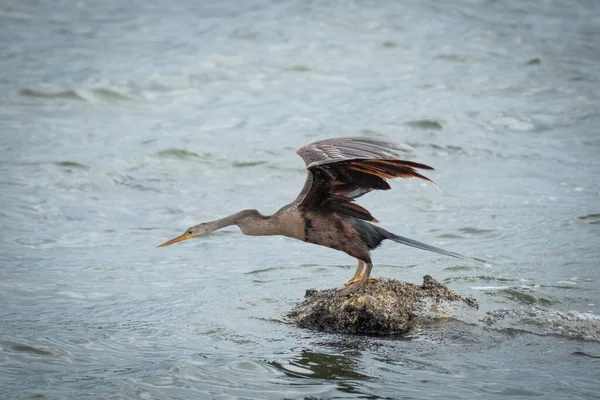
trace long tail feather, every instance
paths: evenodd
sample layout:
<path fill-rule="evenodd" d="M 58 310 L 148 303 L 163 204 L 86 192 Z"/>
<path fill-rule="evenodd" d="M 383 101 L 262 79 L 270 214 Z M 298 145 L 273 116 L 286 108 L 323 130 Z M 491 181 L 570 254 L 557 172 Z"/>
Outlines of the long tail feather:
<path fill-rule="evenodd" d="M 485 261 L 466 256 L 453 252 L 438 248 L 434 246 L 430 245 L 408 238 L 397 235 L 386 231 L 388 234 L 387 238 L 396 242 L 419 249 L 428 251 L 469 261 L 480 263 L 486 263 Z"/>

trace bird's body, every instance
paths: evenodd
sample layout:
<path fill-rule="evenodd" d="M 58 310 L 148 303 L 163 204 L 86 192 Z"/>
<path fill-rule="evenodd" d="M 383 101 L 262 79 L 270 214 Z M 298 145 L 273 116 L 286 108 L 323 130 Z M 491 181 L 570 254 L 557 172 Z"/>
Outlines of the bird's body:
<path fill-rule="evenodd" d="M 311 243 L 328 247 L 342 251 L 353 257 L 366 262 L 370 262 L 370 258 L 369 253 L 370 249 L 367 243 L 363 240 L 359 231 L 353 227 L 350 221 L 343 217 L 332 213 L 321 213 L 308 211 L 303 214 L 305 229 L 305 241 Z"/>
<path fill-rule="evenodd" d="M 203 235 L 230 225 L 237 225 L 244 234 L 252 236 L 281 235 L 342 251 L 358 260 L 358 268 L 354 276 L 347 284 L 346 293 L 350 293 L 368 282 L 372 266 L 370 251 L 379 246 L 383 240 L 388 239 L 410 246 L 462 259 L 474 259 L 393 234 L 368 222 L 378 222 L 367 210 L 355 203 L 355 199 L 373 190 L 387 190 L 391 188 L 385 180 L 396 177 L 429 179 L 418 173 L 416 169 L 433 169 L 426 165 L 404 160 L 400 155 L 411 151 L 410 146 L 366 138 L 334 138 L 313 143 L 299 149 L 298 153 L 306 163 L 308 172 L 304 187 L 296 199 L 270 216 L 261 215 L 257 210 L 244 210 L 219 220 L 204 223 L 191 227 L 183 234 L 159 246 L 165 246 L 194 237 Z"/>

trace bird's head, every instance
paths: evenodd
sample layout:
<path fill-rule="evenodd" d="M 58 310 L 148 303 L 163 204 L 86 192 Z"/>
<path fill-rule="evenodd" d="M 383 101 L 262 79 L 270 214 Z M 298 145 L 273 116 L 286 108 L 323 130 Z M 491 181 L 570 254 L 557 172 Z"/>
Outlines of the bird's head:
<path fill-rule="evenodd" d="M 183 234 L 168 241 L 156 247 L 163 247 L 185 240 L 208 234 L 222 228 L 233 225 L 239 225 L 244 233 L 243 227 L 257 218 L 261 218 L 260 213 L 256 210 L 244 210 L 224 218 L 195 225 L 187 229 Z"/>
<path fill-rule="evenodd" d="M 156 247 L 161 247 L 168 246 L 175 243 L 185 240 L 193 238 L 207 234 L 215 230 L 210 223 L 203 223 L 196 225 L 189 228 L 181 235 L 174 238 Z"/>

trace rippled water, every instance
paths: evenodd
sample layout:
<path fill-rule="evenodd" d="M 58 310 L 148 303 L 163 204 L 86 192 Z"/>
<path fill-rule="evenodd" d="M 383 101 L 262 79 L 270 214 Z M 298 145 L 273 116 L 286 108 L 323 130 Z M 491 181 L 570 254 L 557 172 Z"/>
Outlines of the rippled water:
<path fill-rule="evenodd" d="M 542 1 L 306 2 L 302 1 L 204 2 L 35 1 L 0 4 L 0 302 L 0 398 L 260 398 L 597 398 L 600 351 L 600 302 L 598 262 L 600 255 L 600 11 L 595 1 Z M 459 293 L 477 298 L 481 306 L 478 313 L 419 331 L 411 338 L 350 337 L 305 331 L 282 323 L 282 318 L 310 287 L 325 288 L 340 285 L 354 273 L 354 261 L 344 254 L 279 237 L 249 238 L 230 228 L 205 238 L 159 250 L 154 247 L 191 225 L 252 207 L 269 214 L 294 198 L 304 182 L 304 166 L 295 149 L 313 140 L 344 135 L 372 136 L 410 143 L 418 150 L 416 160 L 436 167 L 430 176 L 442 190 L 413 180 L 394 181 L 392 191 L 368 195 L 360 200 L 392 232 L 493 262 L 492 267 L 480 267 L 389 243 L 374 253 L 374 274 L 416 282 L 429 273 Z"/>

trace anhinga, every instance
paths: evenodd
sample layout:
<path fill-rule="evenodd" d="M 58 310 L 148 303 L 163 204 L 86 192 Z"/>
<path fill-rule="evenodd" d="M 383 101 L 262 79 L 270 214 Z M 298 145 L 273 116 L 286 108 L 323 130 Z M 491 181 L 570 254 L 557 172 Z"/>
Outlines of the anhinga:
<path fill-rule="evenodd" d="M 307 177 L 303 189 L 295 200 L 268 217 L 255 210 L 244 210 L 219 220 L 202 223 L 188 228 L 185 233 L 158 246 L 165 246 L 209 233 L 228 226 L 237 225 L 243 234 L 252 236 L 281 235 L 342 251 L 358 260 L 358 267 L 354 276 L 347 282 L 343 294 L 350 294 L 368 282 L 372 267 L 370 251 L 377 247 L 386 239 L 417 248 L 466 260 L 477 260 L 394 234 L 368 222 L 378 222 L 369 211 L 354 202 L 355 199 L 373 190 L 387 190 L 391 188 L 385 180 L 396 177 L 409 178 L 415 177 L 433 182 L 415 169 L 433 170 L 430 166 L 402 159 L 401 153 L 410 153 L 413 149 L 408 145 L 361 137 L 329 139 L 315 142 L 301 148 L 297 152 L 307 164 Z"/>

